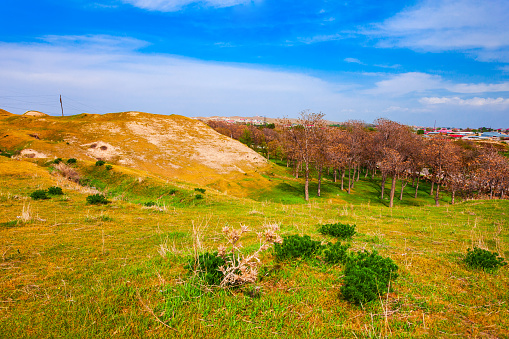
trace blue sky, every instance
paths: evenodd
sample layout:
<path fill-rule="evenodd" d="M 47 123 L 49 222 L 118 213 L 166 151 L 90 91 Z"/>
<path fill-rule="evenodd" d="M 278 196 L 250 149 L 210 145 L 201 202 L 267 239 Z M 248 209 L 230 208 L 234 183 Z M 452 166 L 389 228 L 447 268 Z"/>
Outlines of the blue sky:
<path fill-rule="evenodd" d="M 325 113 L 327 119 L 337 121 L 358 119 L 370 122 L 382 116 L 407 124 L 444 126 L 509 128 L 509 1 L 387 1 L 185 0 L 103 0 L 93 1 L 71 0 L 41 0 L 35 1 L 1 0 L 0 5 L 3 20 L 0 30 L 0 107 L 17 114 L 33 108 L 55 116 L 60 114 L 58 95 L 63 96 L 65 114 L 102 113 L 136 110 L 154 113 L 193 116 L 232 115 L 280 117 L 295 117 L 304 109 Z"/>

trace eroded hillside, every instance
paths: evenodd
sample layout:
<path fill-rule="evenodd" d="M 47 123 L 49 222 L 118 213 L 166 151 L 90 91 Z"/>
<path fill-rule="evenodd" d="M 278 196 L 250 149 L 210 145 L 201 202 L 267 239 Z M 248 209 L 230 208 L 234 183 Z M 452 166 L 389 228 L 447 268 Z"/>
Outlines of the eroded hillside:
<path fill-rule="evenodd" d="M 267 161 L 261 156 L 244 145 L 218 133 L 201 122 L 196 120 L 176 115 L 167 116 L 137 112 L 114 113 L 105 115 L 83 114 L 67 117 L 56 117 L 44 115 L 15 115 L 3 110 L 0 114 L 0 149 L 14 152 L 18 158 L 75 158 L 85 160 L 103 160 L 116 164 L 147 171 L 169 179 L 209 186 L 236 195 L 244 195 L 243 185 L 258 186 L 267 180 L 259 174 L 269 167 Z"/>

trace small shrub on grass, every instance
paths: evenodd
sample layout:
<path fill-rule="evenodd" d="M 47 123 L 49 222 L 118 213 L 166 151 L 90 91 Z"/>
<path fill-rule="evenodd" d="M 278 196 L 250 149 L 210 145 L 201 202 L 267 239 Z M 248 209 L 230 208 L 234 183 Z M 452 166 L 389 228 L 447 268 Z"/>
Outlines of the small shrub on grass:
<path fill-rule="evenodd" d="M 152 201 L 148 201 L 150 202 L 146 202 L 142 204 L 147 207 L 151 207 L 156 205 L 156 203 Z"/>
<path fill-rule="evenodd" d="M 177 193 L 178 191 L 175 189 L 171 189 L 168 193 L 169 195 L 173 195 Z"/>
<path fill-rule="evenodd" d="M 102 166 L 105 164 L 105 161 L 99 160 L 97 162 L 96 160 L 95 166 L 99 166 L 97 167 Z"/>
<path fill-rule="evenodd" d="M 43 190 L 37 190 L 32 193 L 31 193 L 30 197 L 35 200 L 40 200 L 49 199 L 49 197 L 47 195 L 47 191 Z"/>
<path fill-rule="evenodd" d="M 59 187 L 53 186 L 49 188 L 48 189 L 48 194 L 53 195 L 63 195 L 63 192 L 61 188 Z"/>
<path fill-rule="evenodd" d="M 102 204 L 106 204 L 110 203 L 103 195 L 99 194 L 95 194 L 93 195 L 87 196 L 86 200 L 88 204 L 98 205 Z"/>
<path fill-rule="evenodd" d="M 223 279 L 224 274 L 219 270 L 220 267 L 225 265 L 226 262 L 223 258 L 219 257 L 217 252 L 211 253 L 207 252 L 200 255 L 196 258 L 191 258 L 185 266 L 186 269 L 192 272 L 197 272 L 199 275 L 207 284 L 219 286 Z"/>
<path fill-rule="evenodd" d="M 488 271 L 492 271 L 497 269 L 507 264 L 503 258 L 499 257 L 497 253 L 475 247 L 472 251 L 469 247 L 466 256 L 464 260 L 467 265 L 472 268 L 480 269 Z"/>
<path fill-rule="evenodd" d="M 207 191 L 206 190 L 202 188 L 195 188 L 194 190 L 203 194 Z"/>
<path fill-rule="evenodd" d="M 356 225 L 351 225 L 339 223 L 334 223 L 336 224 L 329 224 L 321 225 L 319 229 L 319 232 L 324 235 L 328 235 L 341 239 L 347 239 L 352 237 L 356 233 L 355 229 Z"/>
<path fill-rule="evenodd" d="M 346 264 L 347 260 L 348 260 L 349 256 L 347 251 L 350 246 L 349 244 L 342 245 L 339 241 L 334 244 L 328 243 L 324 251 L 324 262 L 331 264 L 337 264 L 339 263 Z"/>
<path fill-rule="evenodd" d="M 58 164 L 62 162 L 62 159 L 61 158 L 57 158 L 53 160 L 54 165 L 55 164 Z"/>
<path fill-rule="evenodd" d="M 306 258 L 310 257 L 321 249 L 321 245 L 320 241 L 316 241 L 311 239 L 308 235 L 301 236 L 297 235 L 292 235 L 288 236 L 283 236 L 283 240 L 282 243 L 275 243 L 274 247 L 276 259 L 279 261 L 293 258 L 302 257 Z"/>
<path fill-rule="evenodd" d="M 77 159 L 73 158 L 70 158 L 67 160 L 67 164 L 72 165 L 70 164 L 75 164 L 77 163 Z"/>
<path fill-rule="evenodd" d="M 344 299 L 352 302 L 356 304 L 363 304 L 378 299 L 379 295 L 387 293 L 390 281 L 394 281 L 398 276 L 397 272 L 398 266 L 389 258 L 385 258 L 381 256 L 375 251 L 371 252 L 360 252 L 347 261 L 346 268 L 344 272 L 344 283 L 341 289 L 341 293 Z"/>
<path fill-rule="evenodd" d="M 199 200 L 203 199 L 203 196 L 200 194 L 196 194 L 195 197 L 195 199 Z"/>
<path fill-rule="evenodd" d="M 105 169 L 109 171 L 113 169 L 113 166 L 111 165 L 107 165 L 106 164 Z"/>

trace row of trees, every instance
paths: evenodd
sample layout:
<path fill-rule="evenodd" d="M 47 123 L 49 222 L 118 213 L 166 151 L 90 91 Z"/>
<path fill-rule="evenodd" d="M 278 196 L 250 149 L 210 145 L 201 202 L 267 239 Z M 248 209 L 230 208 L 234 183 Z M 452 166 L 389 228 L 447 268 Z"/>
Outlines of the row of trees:
<path fill-rule="evenodd" d="M 387 119 L 379 119 L 375 121 L 375 128 L 368 129 L 363 121 L 349 121 L 338 127 L 328 126 L 323 114 L 304 111 L 296 122 L 285 119 L 279 120 L 275 128 L 271 128 L 211 122 L 210 125 L 218 131 L 233 138 L 240 140 L 269 158 L 276 157 L 287 161 L 287 166 L 293 166 L 295 176 L 304 175 L 305 182 L 304 197 L 309 201 L 309 184 L 311 173 L 315 173 L 318 181 L 318 196 L 320 196 L 322 177 L 325 170 L 333 173 L 334 183 L 341 179 L 341 188 L 350 194 L 361 174 L 373 177 L 379 173 L 381 180 L 381 199 L 386 195 L 385 188 L 387 180 L 391 180 L 389 196 L 389 207 L 393 206 L 397 188 L 396 183 L 400 181 L 400 190 L 399 199 L 403 200 L 403 190 L 410 181 L 414 187 L 416 199 L 420 181 L 424 179 L 431 182 L 430 196 L 432 194 L 438 207 L 441 189 L 447 189 L 451 194 L 453 205 L 458 194 L 464 198 L 485 197 L 493 198 L 497 196 L 502 199 L 509 188 L 509 161 L 494 149 L 485 147 L 462 141 L 455 141 L 442 137 L 438 137 L 426 139 L 414 133 L 406 126 Z"/>

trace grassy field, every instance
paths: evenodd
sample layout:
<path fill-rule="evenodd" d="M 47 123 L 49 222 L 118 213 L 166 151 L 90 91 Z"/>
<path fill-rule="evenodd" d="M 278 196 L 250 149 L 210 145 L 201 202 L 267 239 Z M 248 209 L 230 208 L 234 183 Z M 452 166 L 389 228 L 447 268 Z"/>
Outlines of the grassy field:
<path fill-rule="evenodd" d="M 77 164 L 91 185 L 106 193 L 112 203 L 102 206 L 87 205 L 86 197 L 91 193 L 81 186 L 66 182 L 49 173 L 49 166 L 0 158 L 0 338 L 85 338 L 120 337 L 230 338 L 301 337 L 309 338 L 450 337 L 509 337 L 509 276 L 507 266 L 491 273 L 468 268 L 462 261 L 469 247 L 480 246 L 509 257 L 508 201 L 470 201 L 449 205 L 449 197 L 443 196 L 440 207 L 435 207 L 427 185 L 422 182 L 418 199 L 413 199 L 413 188 L 408 184 L 403 200 L 390 209 L 378 198 L 380 181 L 360 178 L 350 196 L 328 177 L 323 184 L 322 197 L 316 197 L 316 180 L 311 185 L 311 201 L 307 203 L 302 199 L 303 181 L 294 179 L 286 167 L 276 166 L 266 176 L 274 186 L 252 190 L 249 199 L 237 198 L 209 189 L 198 200 L 196 187 L 180 183 L 169 183 L 147 173 L 137 172 L 116 166 L 110 171 L 85 163 Z M 263 254 L 260 278 L 255 284 L 228 290 L 207 286 L 183 267 L 196 251 L 215 251 L 224 240 L 221 231 L 224 226 L 247 225 L 251 231 L 243 241 L 245 252 L 254 251 L 257 245 L 256 233 L 269 223 L 279 223 L 283 235 L 306 234 L 317 240 L 331 240 L 317 231 L 319 225 L 333 222 L 356 224 L 358 233 L 352 240 L 352 250 L 373 249 L 395 261 L 399 267 L 399 277 L 392 285 L 393 291 L 366 305 L 357 306 L 342 299 L 340 292 L 344 267 L 325 264 L 320 258 L 277 262 L 270 250 Z M 66 194 L 46 200 L 32 200 L 29 196 L 35 189 L 45 189 L 55 185 L 61 186 Z M 21 217 L 23 210 L 30 215 L 24 222 Z M 155 207 L 143 206 L 154 201 Z"/>

